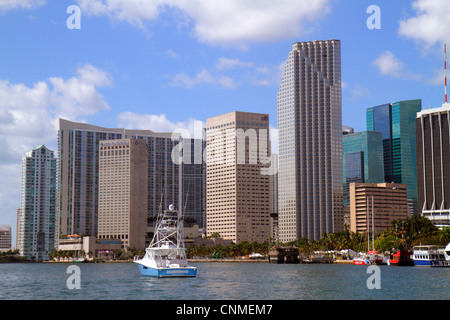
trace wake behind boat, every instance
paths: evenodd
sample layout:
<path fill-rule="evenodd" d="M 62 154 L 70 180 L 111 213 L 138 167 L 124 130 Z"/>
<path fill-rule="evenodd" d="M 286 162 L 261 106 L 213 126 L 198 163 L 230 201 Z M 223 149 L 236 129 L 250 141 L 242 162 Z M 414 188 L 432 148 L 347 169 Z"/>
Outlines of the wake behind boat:
<path fill-rule="evenodd" d="M 168 210 L 165 210 L 162 214 L 160 213 L 153 238 L 142 259 L 136 259 L 133 261 L 137 264 L 142 275 L 160 277 L 195 277 L 197 273 L 197 268 L 188 265 L 186 255 L 184 243 L 183 220 L 182 216 L 174 208 L 171 204 Z"/>

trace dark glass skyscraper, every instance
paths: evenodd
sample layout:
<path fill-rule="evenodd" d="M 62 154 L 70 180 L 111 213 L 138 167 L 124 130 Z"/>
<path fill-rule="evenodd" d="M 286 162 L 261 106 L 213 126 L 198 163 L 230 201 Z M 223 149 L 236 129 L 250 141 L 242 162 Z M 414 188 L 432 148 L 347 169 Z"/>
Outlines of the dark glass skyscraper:
<path fill-rule="evenodd" d="M 366 113 L 367 119 L 367 130 L 374 131 L 378 131 L 382 133 L 383 143 L 384 181 L 389 183 L 393 182 L 407 185 L 408 199 L 412 202 L 414 214 L 418 212 L 417 207 L 417 185 L 416 158 L 416 145 L 415 122 L 416 114 L 421 111 L 421 99 L 416 100 L 400 101 L 368 108 Z"/>
<path fill-rule="evenodd" d="M 369 131 L 365 131 L 343 135 L 343 155 L 344 189 L 344 204 L 349 205 L 349 184 L 353 182 L 364 183 L 379 183 L 384 181 L 383 162 L 383 141 L 381 132 Z"/>

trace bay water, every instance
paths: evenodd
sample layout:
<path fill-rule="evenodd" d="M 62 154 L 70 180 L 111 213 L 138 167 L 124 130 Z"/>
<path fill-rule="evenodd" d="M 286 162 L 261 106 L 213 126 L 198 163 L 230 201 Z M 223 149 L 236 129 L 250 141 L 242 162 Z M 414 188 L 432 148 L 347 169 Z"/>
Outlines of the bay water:
<path fill-rule="evenodd" d="M 141 276 L 135 263 L 84 263 L 78 264 L 60 263 L 0 264 L 0 300 L 446 300 L 450 299 L 450 268 L 432 268 L 380 266 L 378 270 L 379 289 L 368 286 L 372 273 L 368 272 L 368 267 L 343 264 L 283 264 L 216 262 L 199 262 L 190 264 L 198 268 L 197 278 L 156 278 Z M 70 278 L 73 274 L 69 266 L 79 267 L 79 289 L 71 286 Z"/>

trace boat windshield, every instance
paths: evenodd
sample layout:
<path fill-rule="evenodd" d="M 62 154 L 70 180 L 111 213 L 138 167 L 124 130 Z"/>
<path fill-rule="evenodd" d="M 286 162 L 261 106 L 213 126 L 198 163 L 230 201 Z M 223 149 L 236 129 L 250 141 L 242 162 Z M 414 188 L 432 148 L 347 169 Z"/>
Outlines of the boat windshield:
<path fill-rule="evenodd" d="M 146 251 L 150 258 L 157 259 L 186 259 L 185 250 L 186 249 L 180 248 L 164 248 L 158 247 L 160 248 L 147 248 Z"/>

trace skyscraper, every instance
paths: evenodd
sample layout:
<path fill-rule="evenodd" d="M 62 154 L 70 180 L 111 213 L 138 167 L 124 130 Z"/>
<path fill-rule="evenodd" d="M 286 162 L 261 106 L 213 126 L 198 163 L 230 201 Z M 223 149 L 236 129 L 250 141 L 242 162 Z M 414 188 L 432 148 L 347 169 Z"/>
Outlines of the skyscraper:
<path fill-rule="evenodd" d="M 450 226 L 450 103 L 444 103 L 441 108 L 428 109 L 417 113 L 416 126 L 417 170 L 418 204 L 419 212 L 424 216 L 429 218 L 436 225 L 440 227 L 445 226 Z"/>
<path fill-rule="evenodd" d="M 60 226 L 59 235 L 75 234 L 84 235 L 96 235 L 98 226 L 98 190 L 99 160 L 99 142 L 105 140 L 111 140 L 128 138 L 135 139 L 143 139 L 147 141 L 148 149 L 148 216 L 156 216 L 160 205 L 165 209 L 171 204 L 177 204 L 179 192 L 178 174 L 179 166 L 174 163 L 171 158 L 172 151 L 177 143 L 177 138 L 173 142 L 171 133 L 158 133 L 147 130 L 132 130 L 120 128 L 106 128 L 59 119 L 58 138 L 59 162 L 59 196 L 58 207 Z"/>
<path fill-rule="evenodd" d="M 254 241 L 261 242 L 268 241 L 270 237 L 269 194 L 269 178 L 267 170 L 270 163 L 268 115 L 256 113 L 238 112 L 233 112 L 207 119 L 206 126 L 207 194 L 206 229 L 208 236 L 217 233 L 223 238 L 238 243 L 242 241 Z"/>
<path fill-rule="evenodd" d="M 147 142 L 143 139 L 121 139 L 117 140 L 100 141 L 99 165 L 98 239 L 121 239 L 123 249 L 134 248 L 141 250 L 145 249 L 148 213 L 148 151 Z"/>
<path fill-rule="evenodd" d="M 415 121 L 416 115 L 421 109 L 421 99 L 414 100 L 399 101 L 370 108 L 367 109 L 367 130 L 382 132 L 383 138 L 384 178 L 384 182 L 393 182 L 407 185 L 408 197 L 412 203 L 413 207 L 413 212 L 417 214 L 417 179 L 416 164 Z"/>
<path fill-rule="evenodd" d="M 339 40 L 328 40 L 297 43 L 293 44 L 287 60 L 277 97 L 279 142 L 279 225 L 280 241 L 285 242 L 305 237 L 311 240 L 319 240 L 324 232 L 328 233 L 343 230 L 342 149 L 342 114 L 341 91 L 341 45 Z"/>
<path fill-rule="evenodd" d="M 206 164 L 203 158 L 203 152 L 206 147 L 206 139 L 186 139 L 181 140 L 183 141 L 183 169 L 182 173 L 183 189 L 183 208 L 186 223 L 195 223 L 201 228 L 205 228 L 206 210 Z"/>
<path fill-rule="evenodd" d="M 20 254 L 29 258 L 33 257 L 37 260 L 45 260 L 49 258 L 48 255 L 55 247 L 56 213 L 56 159 L 53 151 L 42 145 L 27 152 L 22 159 L 22 181 L 20 215 L 18 221 L 18 232 L 19 237 L 17 243 Z"/>
<path fill-rule="evenodd" d="M 343 161 L 344 183 L 344 205 L 349 205 L 349 184 L 354 182 L 365 183 L 380 183 L 384 181 L 383 162 L 383 156 L 382 133 L 373 131 L 365 131 L 361 132 L 351 133 L 343 136 Z"/>

